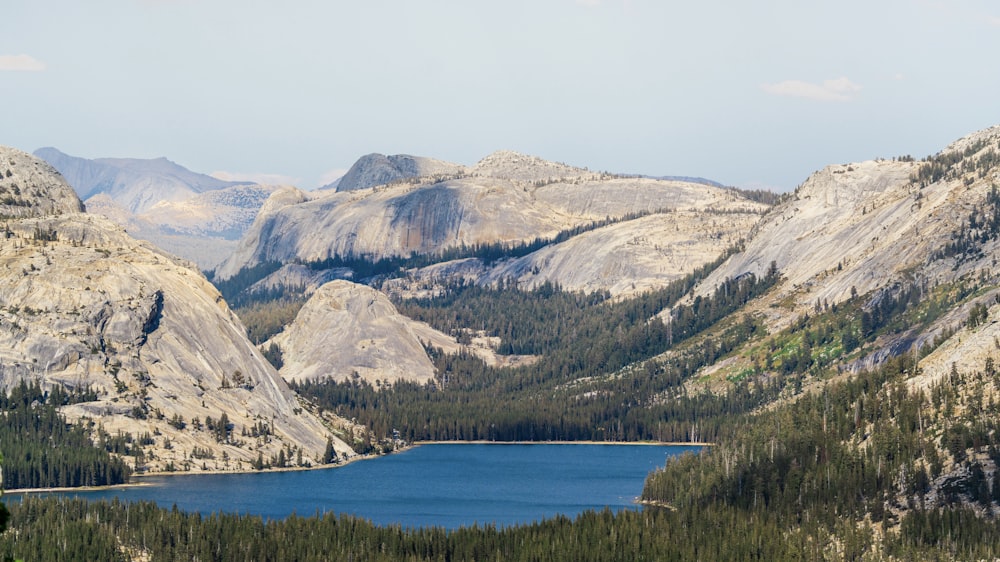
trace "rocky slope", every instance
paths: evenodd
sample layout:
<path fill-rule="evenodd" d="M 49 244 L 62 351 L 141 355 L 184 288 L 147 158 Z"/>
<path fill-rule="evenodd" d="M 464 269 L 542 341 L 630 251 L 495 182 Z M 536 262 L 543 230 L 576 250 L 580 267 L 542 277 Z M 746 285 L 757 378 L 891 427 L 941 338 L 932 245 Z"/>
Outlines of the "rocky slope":
<path fill-rule="evenodd" d="M 774 262 L 783 276 L 777 290 L 752 305 L 753 310 L 765 316 L 773 333 L 821 307 L 842 302 L 856 294 L 863 297 L 867 311 L 911 286 L 925 299 L 939 286 L 983 287 L 925 325 L 883 336 L 866 355 L 843 366 L 849 371 L 874 366 L 893 356 L 944 340 L 942 344 L 920 362 L 920 375 L 910 382 L 925 389 L 951 372 L 953 366 L 961 372 L 982 369 L 988 359 L 1000 361 L 997 299 L 995 265 L 1000 259 L 1000 225 L 993 216 L 1000 211 L 1000 198 L 995 191 L 1000 182 L 1000 126 L 974 133 L 955 142 L 927 161 L 881 160 L 830 166 L 814 174 L 795 191 L 794 196 L 770 210 L 753 230 L 744 251 L 733 256 L 700 285 L 695 294 L 709 294 L 722 280 L 750 272 L 760 275 Z M 973 326 L 967 320 L 976 307 L 982 307 L 986 315 Z"/>
<path fill-rule="evenodd" d="M 333 184 L 321 187 L 320 189 L 330 189 L 334 188 L 338 191 L 350 191 L 368 188 L 410 178 L 440 175 L 453 175 L 463 172 L 463 166 L 434 159 L 407 155 L 386 155 L 374 153 L 363 156 L 351 166 L 348 172 Z"/>
<path fill-rule="evenodd" d="M 151 469 L 175 468 L 246 469 L 261 455 L 266 461 L 283 449 L 301 451 L 313 464 L 323 453 L 327 439 L 332 437 L 341 455 L 351 455 L 348 445 L 334 437 L 326 425 L 299 404 L 296 397 L 246 338 L 243 326 L 204 277 L 190 265 L 133 239 L 105 218 L 80 213 L 80 201 L 49 166 L 25 154 L 3 147 L 0 157 L 12 170 L 11 178 L 33 177 L 31 197 L 16 205 L 27 218 L 4 220 L 0 248 L 0 386 L 6 389 L 24 379 L 71 388 L 92 388 L 99 399 L 63 408 L 69 419 L 92 418 L 111 432 L 156 435 L 146 457 Z M 220 440 L 210 431 L 197 428 L 196 420 L 219 419 L 224 414 L 231 424 L 229 437 Z M 201 461 L 191 462 L 196 447 L 203 453 Z"/>
<path fill-rule="evenodd" d="M 562 231 L 606 219 L 666 211 L 731 211 L 752 214 L 766 208 L 726 190 L 704 185 L 639 178 L 616 177 L 544 161 L 537 158 L 509 152 L 493 153 L 463 174 L 450 178 L 426 177 L 372 188 L 333 193 L 280 192 L 265 206 L 233 255 L 217 269 L 217 277 L 225 280 L 244 268 L 267 262 L 317 261 L 334 255 L 395 256 L 436 252 L 447 248 L 499 242 L 516 243 L 555 236 Z"/>
<path fill-rule="evenodd" d="M 976 169 L 976 162 L 1000 150 L 1000 128 L 992 128 L 956 142 L 938 156 L 939 162 L 954 156 L 958 161 L 947 174 L 933 181 L 917 179 L 921 168 L 941 165 L 924 162 L 884 160 L 830 166 L 814 174 L 795 191 L 794 196 L 771 210 L 752 231 L 744 252 L 735 255 L 702 284 L 702 291 L 709 291 L 723 279 L 750 272 L 760 275 L 774 261 L 786 281 L 777 300 L 791 299 L 800 312 L 820 301 L 839 302 L 849 297 L 852 291 L 864 294 L 918 277 L 934 284 L 956 279 L 983 265 L 975 260 L 934 259 L 934 255 L 952 240 L 973 208 L 982 206 L 992 185 L 998 180 L 996 168 Z M 995 241 L 984 248 L 986 256 L 993 253 Z M 976 148 L 971 154 L 959 155 L 968 148 Z"/>
<path fill-rule="evenodd" d="M 84 207 L 72 189 L 62 181 L 54 182 L 54 178 L 58 176 L 58 172 L 50 165 L 19 151 L 3 148 L 0 152 L 0 219 L 14 219 L 77 212 L 82 212 Z"/>
<path fill-rule="evenodd" d="M 425 350 L 426 344 L 454 354 L 466 348 L 492 363 L 496 363 L 496 356 L 488 346 L 480 345 L 474 347 L 462 346 L 453 338 L 399 314 L 385 295 L 375 289 L 343 280 L 337 280 L 325 284 L 314 293 L 288 328 L 264 345 L 277 344 L 281 350 L 284 364 L 279 372 L 286 380 L 300 382 L 327 378 L 338 381 L 362 379 L 374 385 L 391 384 L 400 380 L 425 383 L 434 380 L 435 370 Z"/>
<path fill-rule="evenodd" d="M 459 277 L 478 284 L 494 284 L 502 280 L 515 279 L 523 288 L 531 288 L 547 282 L 559 285 L 567 290 L 589 292 L 606 291 L 616 296 L 627 296 L 663 286 L 716 258 L 728 248 L 738 243 L 760 218 L 760 214 L 749 212 L 714 213 L 710 211 L 680 211 L 669 213 L 659 213 L 581 233 L 561 243 L 548 246 L 522 257 L 487 265 L 475 258 L 442 263 L 412 271 L 404 278 L 390 281 L 384 286 L 387 290 L 408 295 L 419 294 L 424 288 Z"/>

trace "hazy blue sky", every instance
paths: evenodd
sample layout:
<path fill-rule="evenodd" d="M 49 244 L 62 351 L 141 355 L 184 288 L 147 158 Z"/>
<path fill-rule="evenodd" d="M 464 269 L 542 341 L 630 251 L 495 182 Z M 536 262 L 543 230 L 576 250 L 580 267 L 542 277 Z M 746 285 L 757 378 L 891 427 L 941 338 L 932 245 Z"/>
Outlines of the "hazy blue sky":
<path fill-rule="evenodd" d="M 324 182 L 367 152 L 406 153 L 471 164 L 496 149 L 512 149 L 592 169 L 656 175 L 697 175 L 734 185 L 791 189 L 823 165 L 910 153 L 921 158 L 963 135 L 1000 122 L 1000 3 L 990 0 L 691 1 L 653 0 L 324 0 L 4 0 L 0 18 L 0 143 L 30 151 L 46 145 L 83 157 L 166 157 L 199 172 L 270 173 L 308 189 Z"/>

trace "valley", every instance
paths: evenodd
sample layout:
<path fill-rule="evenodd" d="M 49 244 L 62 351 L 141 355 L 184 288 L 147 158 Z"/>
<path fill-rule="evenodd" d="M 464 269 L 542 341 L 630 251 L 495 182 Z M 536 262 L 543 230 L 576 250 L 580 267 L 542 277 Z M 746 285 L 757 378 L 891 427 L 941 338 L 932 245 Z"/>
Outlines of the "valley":
<path fill-rule="evenodd" d="M 592 513 L 503 530 L 393 531 L 346 519 L 292 519 L 270 523 L 262 548 L 294 526 L 352 525 L 368 537 L 438 547 L 463 560 L 474 548 L 532 556 L 512 544 L 525 535 L 542 535 L 571 559 L 586 559 L 586 540 L 597 540 L 618 558 L 634 551 L 696 560 L 707 552 L 726 559 L 983 559 L 1000 556 L 1000 434 L 1000 332 L 1000 194 L 1000 126 L 965 136 L 921 161 L 908 156 L 827 166 L 781 197 L 682 180 L 664 180 L 596 172 L 505 150 L 468 167 L 409 155 L 363 157 L 337 185 L 311 193 L 288 186 L 271 190 L 227 258 L 206 274 L 84 209 L 71 188 L 43 162 L 12 150 L 0 154 L 3 233 L 0 254 L 0 382 L 10 394 L 10 421 L 39 403 L 91 435 L 118 472 L 211 472 L 328 464 L 360 455 L 386 453 L 413 441 L 485 441 L 712 442 L 702 454 L 680 456 L 647 477 L 641 513 Z M 32 470 L 5 451 L 5 484 Z M 252 517 L 234 517 L 225 524 L 239 530 L 255 524 Z M 100 532 L 134 537 L 119 520 Z M 75 506 L 80 518 L 109 507 Z M 56 509 L 43 501 L 26 509 Z"/>

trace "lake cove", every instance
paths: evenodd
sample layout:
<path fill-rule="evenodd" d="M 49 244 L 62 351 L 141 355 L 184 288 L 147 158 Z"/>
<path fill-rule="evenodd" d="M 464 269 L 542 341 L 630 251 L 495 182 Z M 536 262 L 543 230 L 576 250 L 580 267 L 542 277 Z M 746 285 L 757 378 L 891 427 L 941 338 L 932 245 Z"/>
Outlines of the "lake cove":
<path fill-rule="evenodd" d="M 128 501 L 151 500 L 162 506 L 209 514 L 215 512 L 247 513 L 278 520 L 294 513 L 304 516 L 327 512 L 350 514 L 384 525 L 398 524 L 404 527 L 438 526 L 452 529 L 473 524 L 505 526 L 531 522 L 561 514 L 572 517 L 588 509 L 641 509 L 634 502 L 641 493 L 646 474 L 666 463 L 666 457 L 702 449 L 698 446 L 661 445 L 491 444 L 432 444 L 418 446 L 402 452 L 333 469 L 267 473 L 157 476 L 136 479 L 141 486 L 87 491 L 59 492 L 62 496 L 87 498 L 91 500 L 117 498 Z M 18 494 L 8 494 L 7 502 L 17 501 Z"/>

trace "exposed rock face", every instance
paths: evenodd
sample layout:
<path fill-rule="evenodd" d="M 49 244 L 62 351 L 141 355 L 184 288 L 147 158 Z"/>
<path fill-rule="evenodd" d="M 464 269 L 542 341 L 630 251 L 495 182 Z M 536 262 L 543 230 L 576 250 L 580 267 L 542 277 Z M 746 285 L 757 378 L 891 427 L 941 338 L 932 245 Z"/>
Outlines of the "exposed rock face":
<path fill-rule="evenodd" d="M 425 383 L 434 379 L 434 368 L 424 349 L 424 344 L 443 348 L 450 352 L 458 351 L 459 347 L 455 339 L 440 333 L 426 325 L 400 315 L 385 295 L 373 288 L 337 279 L 320 287 L 303 307 L 292 324 L 284 331 L 270 340 L 281 348 L 284 364 L 280 373 L 289 381 L 317 380 L 327 378 L 341 382 L 357 377 L 376 385 L 376 381 L 389 384 L 402 380 Z"/>
<path fill-rule="evenodd" d="M 616 296 L 623 296 L 661 287 L 718 257 L 728 248 L 739 242 L 760 218 L 760 214 L 735 212 L 722 214 L 692 211 L 680 211 L 652 215 L 604 227 L 577 235 L 564 242 L 546 247 L 521 258 L 506 260 L 488 267 L 479 260 L 463 260 L 434 265 L 412 272 L 404 279 L 389 281 L 387 289 L 417 295 L 422 287 L 456 278 L 461 278 L 480 284 L 494 284 L 502 280 L 515 279 L 522 287 L 531 288 L 546 282 L 556 284 L 567 290 L 589 292 L 606 291 Z"/>
<path fill-rule="evenodd" d="M 728 191 L 704 185 L 639 178 L 613 177 L 513 153 L 494 153 L 472 168 L 469 175 L 442 180 L 431 178 L 348 192 L 308 194 L 279 193 L 272 196 L 282 202 L 265 205 L 235 252 L 217 271 L 219 279 L 227 279 L 243 268 L 265 262 L 317 261 L 336 255 L 382 257 L 436 252 L 449 247 L 500 242 L 522 242 L 555 236 L 561 231 L 611 217 L 660 211 L 729 210 L 752 213 L 765 208 Z"/>
<path fill-rule="evenodd" d="M 336 191 L 350 191 L 368 188 L 410 178 L 439 175 L 452 175 L 464 171 L 462 166 L 434 159 L 407 155 L 386 155 L 374 153 L 363 156 L 354 163 L 350 169 L 336 184 Z M 328 189 L 332 186 L 325 186 L 320 189 Z"/>
<path fill-rule="evenodd" d="M 703 291 L 710 291 L 725 278 L 751 272 L 761 276 L 773 261 L 785 279 L 782 295 L 795 294 L 795 302 L 802 307 L 812 306 L 818 299 L 835 303 L 848 298 L 853 289 L 862 294 L 891 284 L 900 279 L 904 271 L 925 264 L 931 251 L 939 247 L 958 225 L 954 198 L 959 195 L 945 181 L 922 189 L 909 180 L 920 164 L 912 162 L 870 161 L 856 164 L 831 166 L 815 174 L 802 185 L 791 199 L 771 210 L 754 230 L 745 251 L 733 257 L 702 284 Z"/>
<path fill-rule="evenodd" d="M 48 164 L 22 152 L 5 147 L 0 147 L 0 219 L 34 217 L 83 211 L 83 205 L 72 189 L 62 181 L 53 185 L 53 178 L 58 176 L 58 172 Z"/>
<path fill-rule="evenodd" d="M 302 294 L 308 296 L 316 292 L 320 287 L 329 282 L 338 279 L 349 279 L 353 277 L 353 271 L 347 268 L 338 268 L 317 271 L 300 264 L 287 264 L 250 287 L 250 293 L 272 290 L 277 290 L 281 288 L 293 288 Z"/>
<path fill-rule="evenodd" d="M 247 469 L 260 453 L 266 460 L 286 446 L 302 450 L 304 458 L 314 460 L 323 453 L 330 432 L 317 417 L 302 409 L 295 396 L 245 336 L 245 330 L 211 284 L 187 262 L 173 258 L 133 239 L 103 217 L 73 212 L 6 221 L 4 235 L 0 236 L 0 387 L 7 389 L 24 379 L 71 388 L 91 387 L 100 399 L 63 408 L 69 418 L 91 417 L 111 431 L 158 434 L 149 465 L 155 471 L 170 463 L 182 470 L 195 447 L 213 453 L 214 459 L 205 463 L 209 469 Z M 56 200 L 73 191 L 54 173 L 37 177 L 38 200 Z M 192 428 L 193 419 L 219 418 L 225 413 L 232 425 L 231 439 L 219 443 L 211 432 Z M 242 434 L 263 423 L 274 434 L 256 439 Z M 176 415 L 189 425 L 179 430 L 169 423 Z M 345 443 L 334 440 L 339 453 L 351 454 Z M 20 154 L 26 163 L 34 159 Z"/>
<path fill-rule="evenodd" d="M 1000 169 L 990 163 L 1000 152 L 1000 126 L 962 138 L 944 150 L 941 155 L 955 160 L 936 180 L 917 180 L 920 170 L 933 164 L 907 161 L 876 161 L 830 166 L 810 177 L 789 200 L 773 208 L 754 229 L 745 251 L 732 257 L 700 286 L 702 292 L 710 291 L 725 278 L 751 272 L 761 275 L 774 261 L 785 280 L 767 302 L 791 305 L 793 309 L 760 307 L 773 320 L 772 327 L 781 327 L 820 302 L 838 303 L 853 293 L 878 295 L 908 282 L 930 287 L 937 283 L 953 281 L 969 273 L 992 270 L 1000 249 L 1000 241 L 991 239 L 967 255 L 941 257 L 940 252 L 965 225 L 972 210 L 982 208 L 992 187 L 1000 181 Z M 935 356 L 968 352 L 964 345 L 951 351 L 947 344 Z M 926 335 L 906 334 L 905 339 L 917 345 L 927 340 Z M 929 357 L 926 364 L 950 367 L 948 359 L 935 362 Z M 899 344 L 911 345 L 901 338 Z M 883 347 L 897 344 L 887 341 Z"/>

